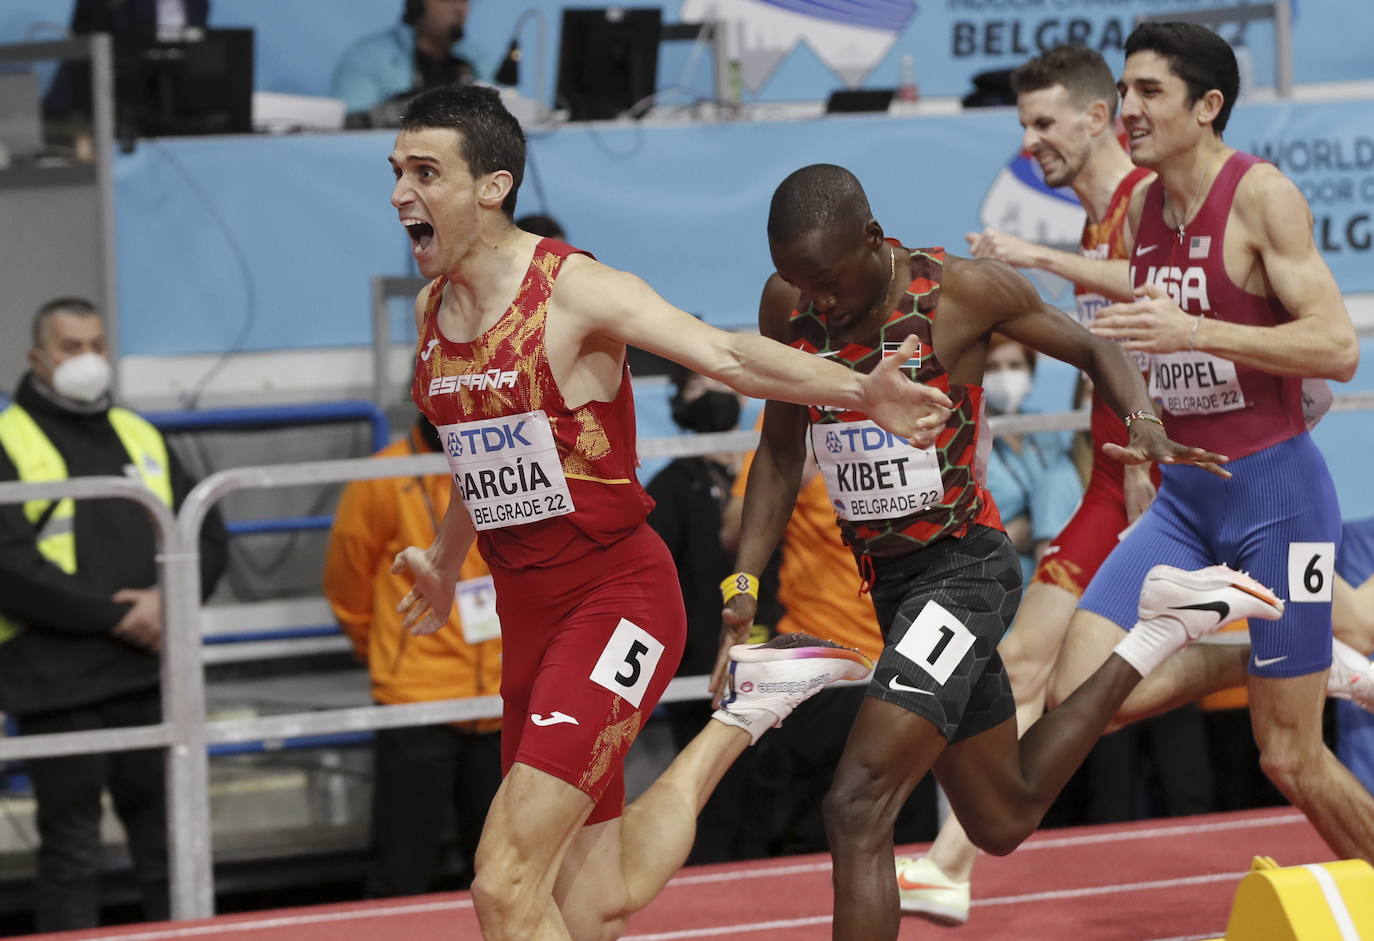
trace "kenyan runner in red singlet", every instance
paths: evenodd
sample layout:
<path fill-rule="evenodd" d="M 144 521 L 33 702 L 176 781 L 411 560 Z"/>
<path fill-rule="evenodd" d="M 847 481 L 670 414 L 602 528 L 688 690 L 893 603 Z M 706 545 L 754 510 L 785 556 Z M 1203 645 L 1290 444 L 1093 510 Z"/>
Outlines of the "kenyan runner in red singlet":
<path fill-rule="evenodd" d="M 895 364 L 915 380 L 946 390 L 953 409 L 945 428 L 928 448 L 885 434 L 862 409 L 769 404 L 746 490 L 737 566 L 756 577 L 775 549 L 795 501 L 809 439 L 842 530 L 868 583 L 886 642 L 826 800 L 826 823 L 835 864 L 834 938 L 880 941 L 897 937 L 897 890 L 890 850 L 895 812 L 917 781 L 933 768 L 975 842 L 993 852 L 1008 852 L 1032 831 L 1063 783 L 1142 675 L 1122 658 L 1109 658 L 1090 687 L 1023 743 L 1018 741 L 1011 691 L 996 648 L 1018 605 L 1021 567 L 981 479 L 982 373 L 994 330 L 1087 370 L 1120 415 L 1148 407 L 1144 383 L 1117 343 L 1101 340 L 1041 300 L 1026 279 L 1002 263 L 949 257 L 940 249 L 910 249 L 884 236 L 858 180 L 841 166 L 812 165 L 787 176 L 773 195 L 767 228 L 776 271 L 764 287 L 759 331 L 861 374 Z M 1140 460 L 1211 461 L 1217 457 L 1169 442 L 1160 425 L 1137 422 L 1131 426 L 1130 457 Z M 753 599 L 738 595 L 727 600 L 726 637 L 747 629 L 756 608 Z"/>
<path fill-rule="evenodd" d="M 1130 248 L 1128 217 L 1150 172 L 1133 166 L 1118 138 L 1114 122 L 1117 96 L 1114 75 L 1101 55 L 1081 46 L 1058 46 L 1016 68 L 1013 74 L 1025 153 L 1037 162 L 1048 186 L 1071 188 L 1087 214 L 1076 254 L 1025 241 L 992 228 L 968 237 L 973 254 L 1046 271 L 1073 281 L 1077 320 L 1087 328 L 1097 312 L 1109 303 L 1106 293 L 1124 296 L 1124 267 Z M 1043 713 L 1046 687 L 1078 600 L 1134 514 L 1139 514 L 1153 494 L 1152 467 L 1128 467 L 1103 452 L 1103 444 L 1126 445 L 1129 436 L 1120 416 L 1094 386 L 1091 415 L 1092 466 L 1088 485 L 1075 514 L 1043 552 L 1010 629 L 998 647 L 1015 695 L 1018 726 L 1023 732 Z M 897 859 L 901 909 L 946 925 L 969 919 L 972 875 L 977 852 L 955 817 L 948 818 L 926 857 Z M 1085 278 L 1084 264 L 1114 259 L 1119 278 Z"/>

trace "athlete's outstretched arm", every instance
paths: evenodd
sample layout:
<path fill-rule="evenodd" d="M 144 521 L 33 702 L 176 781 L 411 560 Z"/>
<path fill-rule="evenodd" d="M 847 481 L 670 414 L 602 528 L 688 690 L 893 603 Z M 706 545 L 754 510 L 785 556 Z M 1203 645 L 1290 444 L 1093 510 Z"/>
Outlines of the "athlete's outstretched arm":
<path fill-rule="evenodd" d="M 991 318 L 993 328 L 1031 348 L 1083 369 L 1117 415 L 1124 416 L 1140 411 L 1155 414 L 1141 375 L 1116 342 L 1094 336 L 1071 318 L 1042 301 L 1031 284 L 1023 276 L 1007 266 L 990 260 L 959 264 L 958 274 L 947 279 L 961 307 L 980 319 Z M 1104 446 L 1104 454 L 1127 463 L 1191 463 L 1225 477 L 1230 475 L 1219 467 L 1227 458 L 1200 448 L 1183 446 L 1168 439 L 1161 425 L 1146 420 L 1131 423 L 1128 447 Z"/>
<path fill-rule="evenodd" d="M 1133 298 L 1129 275 L 1129 263 L 1123 259 L 1097 259 L 1031 242 L 991 228 L 986 228 L 982 232 L 965 234 L 972 257 L 997 259 L 1020 268 L 1044 270 L 1069 280 L 1084 288 L 1115 300 L 1128 301 Z"/>
<path fill-rule="evenodd" d="M 885 359 L 869 374 L 861 374 L 802 352 L 764 336 L 726 332 L 705 323 L 666 302 L 638 277 L 589 260 L 569 264 L 560 275 L 555 301 L 561 314 L 574 319 L 573 332 L 587 338 L 594 334 L 639 347 L 721 381 L 744 395 L 796 403 L 835 406 L 864 412 L 883 428 L 922 447 L 932 444 L 945 423 L 952 403 L 942 391 L 908 379 L 898 371 L 898 364 L 916 350 L 914 336 L 899 354 Z"/>
<path fill-rule="evenodd" d="M 1293 315 L 1294 320 L 1273 326 L 1245 325 L 1184 313 L 1157 284 L 1144 285 L 1136 302 L 1107 307 L 1094 320 L 1093 333 L 1123 340 L 1127 349 L 1158 353 L 1195 349 L 1274 374 L 1350 381 L 1358 365 L 1358 347 L 1355 332 L 1334 277 L 1317 250 L 1312 234 L 1312 214 L 1299 189 L 1276 169 L 1263 164 L 1248 172 L 1237 189 L 1229 229 L 1241 228 L 1247 234 L 1273 296 Z"/>
<path fill-rule="evenodd" d="M 391 570 L 395 574 L 413 573 L 415 586 L 397 605 L 397 610 L 404 614 L 402 628 L 417 634 L 431 634 L 448 622 L 454 600 L 454 593 L 461 566 L 477 536 L 458 487 L 452 483 L 449 504 L 434 541 L 428 548 L 408 547 L 396 555 Z"/>
<path fill-rule="evenodd" d="M 809 423 L 805 407 L 772 400 L 766 406 L 760 440 L 748 474 L 734 571 L 760 576 L 783 536 L 797 498 L 807 457 L 806 436 Z M 757 610 L 757 600 L 747 593 L 734 596 L 724 607 L 719 651 L 710 686 L 714 699 L 718 701 L 729 661 L 728 648 L 746 640 Z M 760 334 L 780 341 L 785 334 L 787 318 L 797 301 L 797 292 L 774 274 L 766 283 L 760 305 Z"/>

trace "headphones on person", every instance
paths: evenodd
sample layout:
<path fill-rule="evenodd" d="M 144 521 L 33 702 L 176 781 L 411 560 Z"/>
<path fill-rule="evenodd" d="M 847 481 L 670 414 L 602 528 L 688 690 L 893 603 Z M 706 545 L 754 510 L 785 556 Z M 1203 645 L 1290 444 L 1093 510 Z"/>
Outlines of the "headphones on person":
<path fill-rule="evenodd" d="M 404 24 L 412 27 L 418 24 L 423 16 L 424 10 L 424 0 L 405 0 L 401 20 Z"/>

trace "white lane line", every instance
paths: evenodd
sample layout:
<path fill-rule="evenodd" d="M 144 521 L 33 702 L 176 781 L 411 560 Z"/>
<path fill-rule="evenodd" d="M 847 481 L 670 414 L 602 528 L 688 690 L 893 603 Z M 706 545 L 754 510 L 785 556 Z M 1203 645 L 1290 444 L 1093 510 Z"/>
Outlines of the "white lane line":
<path fill-rule="evenodd" d="M 1239 880 L 1246 872 L 1225 872 L 1163 880 L 1059 890 L 973 900 L 974 907 L 1022 904 L 1033 902 L 1053 901 L 1086 897 L 1177 888 L 1187 886 Z M 827 915 L 795 919 L 748 923 L 687 929 L 659 933 L 626 935 L 620 941 L 674 941 L 827 924 L 832 917 Z M 1161 939 L 1159 941 L 1194 941 L 1219 937 L 1215 933 L 1187 938 Z"/>
<path fill-rule="evenodd" d="M 1357 931 L 1343 896 L 1334 878 L 1328 870 L 1317 864 L 1307 864 L 1302 867 L 1311 873 L 1319 885 L 1333 917 L 1341 934 L 1342 941 L 1361 941 Z"/>
<path fill-rule="evenodd" d="M 658 933 L 629 935 L 623 936 L 619 941 L 677 941 L 681 939 L 701 938 L 752 932 L 824 925 L 830 923 L 832 915 L 812 917 L 706 928 L 690 929 Z"/>
<path fill-rule="evenodd" d="M 80 941 L 159 941 L 170 939 L 215 936 L 223 934 L 259 931 L 275 928 L 410 915 L 472 908 L 472 901 L 468 898 L 449 901 L 369 908 L 348 911 L 271 917 L 224 923 L 220 922 L 155 930 L 128 934 L 115 934 L 85 938 Z"/>
<path fill-rule="evenodd" d="M 154 930 L 130 934 L 94 936 L 83 941 L 163 941 L 167 939 L 188 938 L 348 920 L 392 917 L 471 908 L 470 897 L 451 901 L 360 909 L 353 911 L 282 916 Z M 1257 819 L 1246 819 L 1150 828 L 1107 834 L 1094 834 L 1034 840 L 1023 845 L 1018 851 L 1100 844 L 1110 842 L 1182 836 L 1284 825 L 1305 821 L 1301 814 L 1293 813 Z M 668 882 L 671 887 L 831 871 L 831 862 L 823 862 L 764 867 L 679 876 Z M 1179 885 L 1230 878 L 1230 873 L 1164 882 L 1061 891 L 1021 896 L 973 900 L 974 905 L 1010 904 L 1015 901 L 1061 898 L 1158 885 Z M 632 936 L 638 939 L 712 936 L 700 933 L 683 935 L 672 933 L 664 935 Z M 769 930 L 765 927 L 755 928 L 738 927 L 731 929 L 703 929 L 717 934 L 735 930 Z M 802 919 L 796 924 L 814 924 L 814 919 Z M 1185 941 L 1181 939 L 1160 939 L 1164 941 Z"/>
<path fill-rule="evenodd" d="M 1148 839 L 1177 837 L 1229 831 L 1239 829 L 1249 830 L 1305 822 L 1305 817 L 1298 812 L 1265 818 L 1219 821 L 1203 824 L 1188 824 L 1153 827 L 1119 833 L 1089 834 L 1057 838 L 1033 839 L 1017 849 L 1017 854 L 1035 850 L 1080 846 Z M 829 872 L 832 868 L 829 860 L 812 863 L 777 866 L 762 865 L 745 869 L 733 869 L 723 872 L 681 875 L 669 881 L 670 887 L 821 872 Z"/>

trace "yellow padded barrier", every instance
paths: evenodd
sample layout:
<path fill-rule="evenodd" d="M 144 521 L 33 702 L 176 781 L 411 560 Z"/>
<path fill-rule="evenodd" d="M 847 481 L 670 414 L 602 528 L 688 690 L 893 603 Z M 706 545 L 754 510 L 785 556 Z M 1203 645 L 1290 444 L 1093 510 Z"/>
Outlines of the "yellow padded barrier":
<path fill-rule="evenodd" d="M 1216 941 L 1374 941 L 1374 867 L 1361 859 L 1280 868 L 1270 857 L 1255 857 L 1250 873 L 1241 880 L 1234 900 L 1225 938 Z"/>

